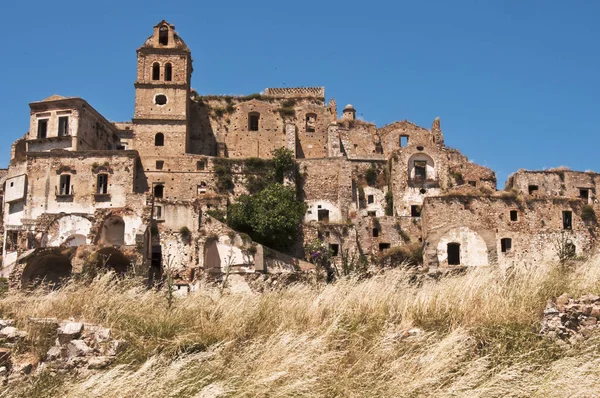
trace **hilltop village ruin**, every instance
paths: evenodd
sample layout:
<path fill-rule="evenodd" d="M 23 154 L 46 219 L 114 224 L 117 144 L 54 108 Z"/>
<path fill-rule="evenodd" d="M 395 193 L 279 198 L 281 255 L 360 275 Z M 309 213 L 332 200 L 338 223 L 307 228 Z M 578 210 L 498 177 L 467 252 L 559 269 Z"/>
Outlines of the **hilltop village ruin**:
<path fill-rule="evenodd" d="M 220 275 L 227 266 L 232 273 L 273 273 L 312 269 L 313 265 L 305 261 L 303 246 L 319 238 L 330 249 L 335 261 L 348 252 L 372 259 L 410 245 L 419 247 L 425 267 L 436 269 L 469 266 L 535 266 L 567 255 L 586 256 L 595 250 L 598 229 L 595 216 L 598 207 L 596 192 L 600 177 L 597 173 L 562 170 L 516 172 L 509 178 L 504 191 L 497 191 L 495 172 L 473 163 L 457 150 L 445 146 L 439 118 L 427 129 L 404 120 L 381 127 L 356 119 L 356 110 L 348 104 L 339 113 L 335 100 L 326 101 L 323 87 L 267 88 L 260 94 L 245 96 L 201 96 L 191 89 L 192 53 L 170 23 L 161 21 L 138 51 L 134 115 L 130 122 L 110 122 L 82 98 L 54 96 L 30 104 L 30 131 L 12 145 L 9 169 L 3 171 L 3 243 L 1 276 L 7 277 L 12 288 L 25 287 L 37 279 L 56 280 L 80 272 L 91 263 L 125 273 L 133 269 L 156 279 L 168 268 L 177 272 L 179 285 L 187 285 L 203 274 Z M 248 180 L 261 170 L 249 171 L 248 159 L 270 159 L 274 150 L 284 147 L 294 152 L 299 176 L 288 176 L 286 184 L 294 184 L 307 207 L 298 243 L 286 254 L 250 241 L 214 217 L 248 190 Z M 223 167 L 230 168 L 224 184 Z"/>

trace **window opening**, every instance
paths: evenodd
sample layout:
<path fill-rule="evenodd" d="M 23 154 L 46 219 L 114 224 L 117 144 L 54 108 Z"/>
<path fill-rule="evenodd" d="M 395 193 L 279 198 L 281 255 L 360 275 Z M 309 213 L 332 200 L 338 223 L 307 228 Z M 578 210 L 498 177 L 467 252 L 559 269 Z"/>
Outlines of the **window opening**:
<path fill-rule="evenodd" d="M 460 265 L 460 244 L 458 243 L 448 243 L 447 245 L 448 261 L 448 265 Z"/>
<path fill-rule="evenodd" d="M 155 146 L 164 146 L 164 134 L 162 133 L 157 133 L 155 136 Z"/>
<path fill-rule="evenodd" d="M 331 244 L 330 243 L 329 248 L 331 252 L 331 255 L 334 256 L 334 257 L 339 255 L 339 244 Z"/>
<path fill-rule="evenodd" d="M 69 135 L 68 124 L 69 117 L 67 116 L 62 116 L 64 117 L 59 117 L 58 122 L 59 120 L 58 132 L 58 136 L 67 136 Z"/>
<path fill-rule="evenodd" d="M 376 211 L 368 211 L 367 214 L 367 216 L 372 217 L 376 217 Z"/>
<path fill-rule="evenodd" d="M 318 212 L 318 221 L 327 222 L 329 221 L 329 210 L 325 209 L 319 209 Z"/>
<path fill-rule="evenodd" d="M 59 190 L 60 195 L 71 195 L 72 188 L 70 182 L 70 175 L 65 174 L 60 176 L 60 192 Z"/>
<path fill-rule="evenodd" d="M 38 138 L 41 139 L 46 138 L 47 136 L 47 132 L 48 120 L 46 119 L 40 119 L 42 120 L 38 120 Z"/>
<path fill-rule="evenodd" d="M 154 63 L 152 66 L 152 80 L 156 81 L 159 80 L 160 80 L 160 66 L 158 63 Z"/>
<path fill-rule="evenodd" d="M 589 189 L 583 189 L 583 188 L 579 190 L 580 194 L 580 198 L 587 200 L 589 200 Z"/>
<path fill-rule="evenodd" d="M 400 141 L 399 143 L 400 147 L 406 147 L 408 144 L 408 139 L 409 137 L 405 135 L 401 135 L 400 137 Z"/>
<path fill-rule="evenodd" d="M 476 181 L 468 181 L 468 184 L 474 187 L 478 186 L 477 185 Z"/>
<path fill-rule="evenodd" d="M 379 251 L 383 251 L 389 249 L 390 247 L 390 243 L 379 243 Z"/>
<path fill-rule="evenodd" d="M 248 114 L 248 125 L 249 131 L 258 131 L 259 129 L 259 124 L 260 114 L 256 112 L 253 112 Z"/>
<path fill-rule="evenodd" d="M 518 221 L 518 211 L 516 210 L 511 210 L 510 213 L 510 220 L 513 221 Z"/>
<path fill-rule="evenodd" d="M 197 171 L 201 171 L 205 169 L 205 162 L 203 161 L 197 161 L 196 166 Z"/>
<path fill-rule="evenodd" d="M 162 185 L 156 185 L 154 188 L 154 197 L 157 198 L 163 198 L 164 188 L 164 186 Z"/>
<path fill-rule="evenodd" d="M 167 102 L 167 98 L 164 94 L 160 94 L 155 96 L 155 104 L 160 105 L 165 105 Z"/>
<path fill-rule="evenodd" d="M 168 27 L 164 25 L 159 28 L 159 44 L 164 45 L 168 45 Z"/>
<path fill-rule="evenodd" d="M 369 195 L 367 196 L 368 204 L 373 204 L 374 202 L 374 195 Z"/>
<path fill-rule="evenodd" d="M 162 206 L 158 205 L 157 204 L 154 208 L 155 215 L 154 213 L 155 219 L 162 219 Z"/>
<path fill-rule="evenodd" d="M 306 115 L 306 132 L 310 133 L 314 133 L 316 128 L 316 125 L 317 115 L 313 113 L 310 113 Z"/>
<path fill-rule="evenodd" d="M 426 180 L 427 175 L 426 171 L 427 163 L 426 161 L 414 161 L 415 179 L 423 181 Z"/>
<path fill-rule="evenodd" d="M 105 194 L 107 193 L 108 183 L 108 175 L 106 174 L 98 174 L 97 179 L 97 193 L 100 194 Z"/>
<path fill-rule="evenodd" d="M 411 205 L 411 217 L 420 217 L 421 215 L 421 206 L 417 205 Z"/>
<path fill-rule="evenodd" d="M 372 232 L 372 236 L 374 237 L 378 237 L 379 235 L 379 229 L 377 228 L 373 228 Z"/>
<path fill-rule="evenodd" d="M 158 170 L 162 170 L 164 166 L 164 161 L 160 160 L 157 160 L 156 163 L 156 169 Z"/>
<path fill-rule="evenodd" d="M 504 253 L 509 252 L 511 251 L 512 243 L 512 239 L 510 238 L 502 238 L 501 241 L 501 251 Z"/>
<path fill-rule="evenodd" d="M 539 187 L 536 185 L 529 185 L 528 187 L 528 191 L 530 195 L 534 194 L 535 193 L 539 190 Z"/>
<path fill-rule="evenodd" d="M 572 229 L 572 212 L 570 211 L 564 211 L 562 212 L 563 224 L 563 229 Z"/>
<path fill-rule="evenodd" d="M 164 76 L 164 80 L 167 81 L 171 81 L 172 79 L 172 64 L 170 63 L 166 63 L 168 64 L 165 64 Z"/>

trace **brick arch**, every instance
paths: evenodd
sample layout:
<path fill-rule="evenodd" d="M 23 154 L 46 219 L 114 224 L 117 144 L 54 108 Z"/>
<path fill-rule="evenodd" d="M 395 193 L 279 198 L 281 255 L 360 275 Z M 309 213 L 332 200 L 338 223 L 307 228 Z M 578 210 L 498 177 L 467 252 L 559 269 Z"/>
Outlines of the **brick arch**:
<path fill-rule="evenodd" d="M 43 232 L 41 246 L 46 247 L 73 246 L 73 236 L 77 237 L 76 242 L 81 243 L 81 236 L 85 237 L 85 242 L 82 244 L 88 243 L 88 237 L 90 234 L 92 227 L 92 222 L 89 217 L 87 217 L 80 215 L 68 215 L 64 214 L 57 217 L 49 223 L 47 227 Z"/>

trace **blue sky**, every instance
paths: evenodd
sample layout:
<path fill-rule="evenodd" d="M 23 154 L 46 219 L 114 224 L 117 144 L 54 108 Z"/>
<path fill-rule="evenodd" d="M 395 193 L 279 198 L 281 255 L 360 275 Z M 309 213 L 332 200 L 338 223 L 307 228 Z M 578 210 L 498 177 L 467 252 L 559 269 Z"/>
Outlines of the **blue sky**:
<path fill-rule="evenodd" d="M 274 86 L 325 86 L 327 99 L 334 97 L 339 107 L 352 102 L 361 118 L 381 126 L 404 118 L 428 128 L 435 117 L 440 116 L 447 145 L 461 150 L 467 157 L 496 171 L 501 188 L 509 174 L 521 168 L 540 169 L 564 165 L 579 170 L 600 170 L 597 159 L 600 137 L 596 116 L 600 107 L 600 53 L 598 49 L 600 2 L 590 1 L 527 0 L 383 1 L 216 1 L 55 1 L 3 1 L 0 7 L 4 28 L 3 55 L 0 70 L 5 91 L 1 105 L 0 166 L 7 167 L 11 142 L 28 132 L 29 104 L 55 94 L 83 97 L 110 121 L 130 120 L 133 112 L 136 50 L 151 33 L 154 25 L 164 18 L 173 24 L 192 51 L 194 62 L 193 87 L 202 94 L 250 94 Z"/>

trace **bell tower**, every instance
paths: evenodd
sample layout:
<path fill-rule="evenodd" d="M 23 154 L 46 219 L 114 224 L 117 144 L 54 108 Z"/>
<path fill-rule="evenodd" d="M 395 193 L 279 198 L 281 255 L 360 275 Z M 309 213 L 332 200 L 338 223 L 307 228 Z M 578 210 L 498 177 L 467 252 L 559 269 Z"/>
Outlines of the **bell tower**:
<path fill-rule="evenodd" d="M 174 156 L 186 153 L 188 148 L 190 97 L 190 84 L 192 69 L 191 51 L 176 32 L 174 26 L 163 20 L 154 27 L 154 32 L 137 51 L 137 78 L 135 84 L 135 106 L 133 122 L 134 131 L 133 148 L 138 150 L 143 155 L 149 155 Z"/>

